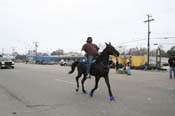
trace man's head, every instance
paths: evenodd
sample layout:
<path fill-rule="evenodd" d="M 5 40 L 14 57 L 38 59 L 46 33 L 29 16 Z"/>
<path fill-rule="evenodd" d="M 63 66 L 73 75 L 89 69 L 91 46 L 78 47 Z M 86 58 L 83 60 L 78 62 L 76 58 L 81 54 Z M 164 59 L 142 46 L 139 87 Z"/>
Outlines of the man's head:
<path fill-rule="evenodd" d="M 88 37 L 86 42 L 88 43 L 92 43 L 93 39 L 92 41 L 92 37 Z"/>

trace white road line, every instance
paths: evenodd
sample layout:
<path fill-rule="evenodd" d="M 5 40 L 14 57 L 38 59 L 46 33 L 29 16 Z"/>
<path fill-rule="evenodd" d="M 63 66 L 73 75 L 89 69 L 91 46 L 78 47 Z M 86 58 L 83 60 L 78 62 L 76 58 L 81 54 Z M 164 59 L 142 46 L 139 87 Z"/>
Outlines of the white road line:
<path fill-rule="evenodd" d="M 76 83 L 72 82 L 59 79 L 54 79 L 57 81 L 62 82 L 73 85 L 76 85 Z"/>

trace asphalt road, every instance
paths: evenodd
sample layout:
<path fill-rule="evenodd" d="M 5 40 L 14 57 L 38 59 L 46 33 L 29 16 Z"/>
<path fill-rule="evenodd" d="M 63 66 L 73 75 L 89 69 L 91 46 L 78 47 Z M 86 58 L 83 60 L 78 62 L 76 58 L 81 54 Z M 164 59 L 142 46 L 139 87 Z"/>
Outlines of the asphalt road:
<path fill-rule="evenodd" d="M 168 72 L 146 71 L 138 71 L 132 70 L 132 75 L 128 76 L 123 74 L 116 74 L 115 70 L 110 70 L 110 81 L 113 94 L 116 98 L 116 101 L 112 102 L 108 100 L 108 93 L 106 85 L 103 78 L 100 80 L 99 87 L 95 92 L 93 98 L 89 97 L 88 94 L 84 94 L 80 91 L 75 93 L 76 84 L 75 83 L 75 77 L 77 73 L 75 71 L 71 76 L 67 73 L 70 69 L 70 67 L 62 67 L 58 65 L 46 65 L 24 64 L 16 64 L 15 69 L 0 69 L 0 116 L 67 116 L 175 116 L 175 79 L 171 80 L 168 77 Z M 89 92 L 94 86 L 94 77 L 86 81 L 86 90 Z"/>

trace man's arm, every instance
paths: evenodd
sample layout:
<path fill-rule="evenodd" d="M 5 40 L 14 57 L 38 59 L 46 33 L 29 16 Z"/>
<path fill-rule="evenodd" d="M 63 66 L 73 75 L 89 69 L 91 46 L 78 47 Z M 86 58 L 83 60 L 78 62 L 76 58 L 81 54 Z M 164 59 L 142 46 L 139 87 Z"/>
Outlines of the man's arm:
<path fill-rule="evenodd" d="M 86 45 L 85 43 L 82 47 L 81 51 L 85 51 L 86 53 Z"/>
<path fill-rule="evenodd" d="M 81 51 L 84 51 L 85 49 L 85 45 L 83 45 Z"/>

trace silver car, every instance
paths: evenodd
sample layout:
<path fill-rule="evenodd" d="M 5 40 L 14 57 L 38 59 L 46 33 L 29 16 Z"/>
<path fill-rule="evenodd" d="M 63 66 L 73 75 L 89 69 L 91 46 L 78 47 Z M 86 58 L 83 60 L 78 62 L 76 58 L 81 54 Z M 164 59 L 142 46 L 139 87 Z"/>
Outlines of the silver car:
<path fill-rule="evenodd" d="M 8 58 L 0 57 L 0 69 L 3 68 L 10 68 L 14 69 L 15 66 L 13 65 L 15 64 L 13 60 L 12 62 L 12 60 Z"/>

